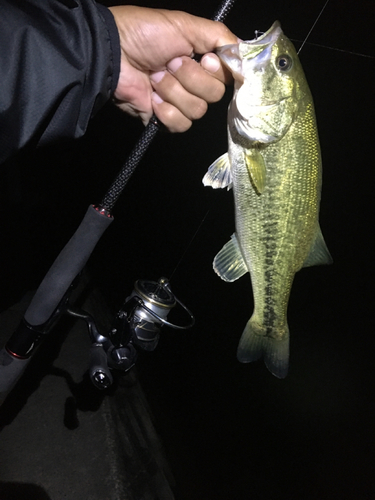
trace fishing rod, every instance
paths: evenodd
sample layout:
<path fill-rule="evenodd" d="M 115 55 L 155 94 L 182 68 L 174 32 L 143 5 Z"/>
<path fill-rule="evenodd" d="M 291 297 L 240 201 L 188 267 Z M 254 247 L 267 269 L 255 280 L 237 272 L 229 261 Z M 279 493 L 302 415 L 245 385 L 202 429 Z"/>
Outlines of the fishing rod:
<path fill-rule="evenodd" d="M 194 318 L 189 310 L 174 295 L 167 280 L 162 278 L 157 282 L 142 280 L 136 282 L 133 292 L 117 315 L 110 334 L 102 335 L 97 329 L 94 318 L 85 312 L 72 308 L 69 303 L 69 297 L 86 263 L 100 238 L 113 220 L 112 209 L 160 128 L 161 124 L 154 114 L 137 143 L 99 205 L 90 205 L 78 228 L 56 259 L 39 286 L 18 327 L 6 344 L 0 351 L 0 405 L 24 371 L 36 349 L 62 315 L 67 314 L 86 321 L 92 343 L 89 372 L 92 382 L 99 388 L 107 388 L 112 382 L 110 367 L 126 371 L 134 365 L 138 349 L 153 350 L 157 344 L 160 328 L 164 324 L 176 329 L 188 329 L 194 324 Z M 166 316 L 176 303 L 185 309 L 190 319 L 187 325 L 176 325 L 167 321 Z M 236 0 L 223 0 L 211 20 L 223 22 Z"/>

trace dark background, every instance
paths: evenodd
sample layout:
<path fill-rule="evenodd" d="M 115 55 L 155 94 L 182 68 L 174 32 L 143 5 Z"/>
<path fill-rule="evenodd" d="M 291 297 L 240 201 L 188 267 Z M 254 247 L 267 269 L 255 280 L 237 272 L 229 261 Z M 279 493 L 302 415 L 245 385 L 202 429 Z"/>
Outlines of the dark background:
<path fill-rule="evenodd" d="M 304 269 L 295 277 L 288 314 L 291 334 L 290 372 L 286 380 L 278 380 L 269 373 L 261 361 L 245 366 L 236 361 L 237 342 L 252 311 L 251 283 L 247 275 L 231 285 L 220 280 L 212 270 L 212 259 L 234 231 L 232 192 L 204 188 L 201 180 L 208 166 L 226 150 L 226 110 L 232 90 L 184 135 L 159 134 L 114 209 L 115 223 L 108 229 L 91 258 L 89 268 L 114 313 L 118 309 L 138 278 L 157 280 L 161 275 L 170 278 L 173 291 L 195 314 L 196 324 L 192 330 L 181 333 L 165 329 L 156 352 L 143 354 L 136 366 L 175 477 L 177 500 L 260 500 L 375 499 L 374 363 L 373 242 L 374 45 L 373 28 L 375 5 L 371 0 L 330 1 L 299 55 L 315 100 L 324 169 L 320 224 L 334 261 L 334 266 Z M 36 288 L 52 262 L 77 227 L 90 203 L 98 203 L 143 129 L 140 123 L 119 113 L 110 103 L 94 118 L 84 139 L 38 151 L 32 156 L 16 158 L 6 164 L 1 172 L 2 208 L 2 309 L 6 309 L 27 291 Z M 259 3 L 238 0 L 225 24 L 242 39 L 253 39 L 255 30 L 266 31 L 277 18 L 288 36 L 299 47 L 323 8 L 324 2 L 274 1 Z M 160 0 L 142 5 L 183 10 L 209 18 L 217 7 L 216 1 L 195 2 Z"/>

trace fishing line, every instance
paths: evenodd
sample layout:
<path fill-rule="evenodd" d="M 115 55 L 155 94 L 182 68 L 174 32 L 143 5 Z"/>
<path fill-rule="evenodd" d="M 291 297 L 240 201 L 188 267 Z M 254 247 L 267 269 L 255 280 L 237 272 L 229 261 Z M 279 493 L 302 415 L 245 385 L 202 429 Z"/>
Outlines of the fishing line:
<path fill-rule="evenodd" d="M 356 52 L 329 46 L 328 46 L 321 44 L 309 42 L 307 42 L 307 45 L 309 45 L 318 47 L 332 50 L 342 52 L 353 55 L 372 59 L 375 59 L 375 56 L 370 55 L 368 54 L 364 54 Z M 291 38 L 290 40 L 294 42 L 303 42 L 300 40 Z"/>
<path fill-rule="evenodd" d="M 297 54 L 298 56 L 310 35 L 318 21 L 325 9 L 329 1 L 330 0 L 326 0 L 325 4 L 324 5 L 316 19 L 306 37 L 298 51 Z"/>
<path fill-rule="evenodd" d="M 206 211 L 206 213 L 197 228 L 191 239 L 185 249 L 181 257 L 178 262 L 169 278 L 170 281 L 180 265 L 185 256 L 193 242 L 196 236 L 201 228 L 207 217 L 210 211 L 211 207 Z"/>

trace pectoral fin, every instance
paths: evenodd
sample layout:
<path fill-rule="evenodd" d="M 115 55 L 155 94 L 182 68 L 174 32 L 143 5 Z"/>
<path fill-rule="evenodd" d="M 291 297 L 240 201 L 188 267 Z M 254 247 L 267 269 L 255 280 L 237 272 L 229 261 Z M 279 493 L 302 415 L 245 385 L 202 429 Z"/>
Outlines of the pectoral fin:
<path fill-rule="evenodd" d="M 302 267 L 308 267 L 316 265 L 323 265 L 332 264 L 333 260 L 327 247 L 325 242 L 319 225 L 318 225 L 315 238 L 310 249 L 310 251 Z"/>
<path fill-rule="evenodd" d="M 215 189 L 220 188 L 226 188 L 231 189 L 232 185 L 232 178 L 228 153 L 226 153 L 221 156 L 213 163 L 210 166 L 202 181 L 205 186 L 210 186 Z"/>
<path fill-rule="evenodd" d="M 224 245 L 224 246 L 216 256 L 213 263 L 214 270 L 224 281 L 233 282 L 248 272 L 248 269 L 244 260 L 235 234 L 233 234 L 230 241 Z"/>
<path fill-rule="evenodd" d="M 264 190 L 266 182 L 266 168 L 264 160 L 259 150 L 255 149 L 251 149 L 245 150 L 245 160 L 250 177 L 253 184 L 258 194 L 262 194 Z"/>

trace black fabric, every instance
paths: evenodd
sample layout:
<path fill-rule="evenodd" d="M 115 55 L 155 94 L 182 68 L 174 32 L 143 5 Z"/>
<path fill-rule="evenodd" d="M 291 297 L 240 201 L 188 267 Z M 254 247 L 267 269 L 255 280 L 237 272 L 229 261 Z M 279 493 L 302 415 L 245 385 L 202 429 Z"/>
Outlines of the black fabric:
<path fill-rule="evenodd" d="M 0 0 L 0 57 L 1 79 L 0 106 L 0 163 L 28 144 L 43 145 L 58 139 L 79 137 L 83 135 L 92 116 L 111 96 L 117 86 L 120 64 L 120 49 L 118 32 L 111 11 L 91 0 Z"/>

